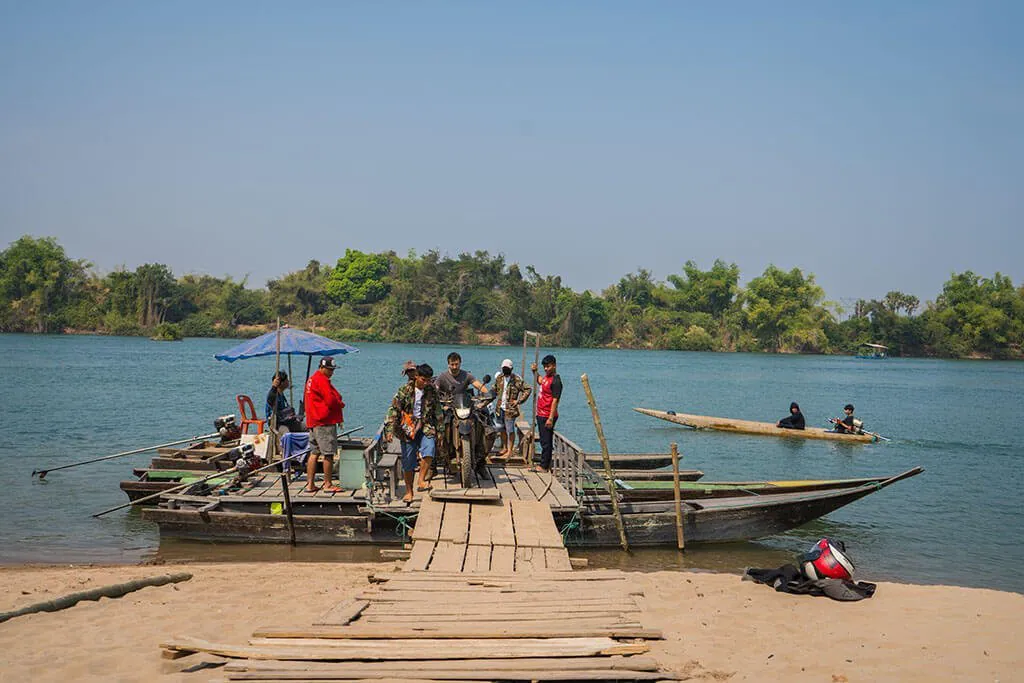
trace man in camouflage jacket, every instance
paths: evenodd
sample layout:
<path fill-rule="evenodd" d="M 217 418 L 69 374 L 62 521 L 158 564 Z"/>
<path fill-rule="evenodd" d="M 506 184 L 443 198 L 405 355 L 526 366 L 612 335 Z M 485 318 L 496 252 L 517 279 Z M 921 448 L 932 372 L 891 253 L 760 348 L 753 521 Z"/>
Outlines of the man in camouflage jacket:
<path fill-rule="evenodd" d="M 436 390 L 431 381 L 433 370 L 428 364 L 417 365 L 414 378 L 398 389 L 389 408 L 382 436 L 384 442 L 388 444 L 394 435 L 399 436 L 402 452 L 402 466 L 406 489 L 403 501 L 410 504 L 413 499 L 413 485 L 420 491 L 429 491 L 433 471 L 432 465 L 436 450 L 436 440 L 442 416 L 442 411 Z M 414 482 L 418 464 L 419 483 Z"/>
<path fill-rule="evenodd" d="M 501 371 L 495 380 L 494 391 L 497 398 L 496 410 L 503 424 L 503 428 L 501 432 L 502 446 L 500 457 L 510 457 L 514 451 L 515 439 L 515 422 L 520 413 L 520 407 L 529 397 L 532 390 L 530 386 L 526 386 L 522 378 L 512 372 L 513 366 L 511 359 L 505 359 L 501 365 Z"/>

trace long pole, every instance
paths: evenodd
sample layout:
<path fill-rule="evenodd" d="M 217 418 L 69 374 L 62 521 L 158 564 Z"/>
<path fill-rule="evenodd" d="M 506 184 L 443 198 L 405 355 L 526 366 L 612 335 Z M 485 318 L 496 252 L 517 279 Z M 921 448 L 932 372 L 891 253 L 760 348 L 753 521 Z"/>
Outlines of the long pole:
<path fill-rule="evenodd" d="M 537 418 L 537 406 L 539 391 L 537 380 L 539 376 L 539 369 L 533 374 L 532 403 L 532 418 L 528 437 L 524 457 L 528 465 L 533 465 L 535 450 L 535 434 Z M 525 364 L 527 340 L 531 335 L 535 340 L 535 365 L 539 364 L 540 333 L 526 330 L 524 334 L 523 369 L 525 375 Z"/>
<path fill-rule="evenodd" d="M 293 516 L 289 488 L 289 473 L 283 466 L 280 476 L 282 488 L 286 517 L 289 533 L 289 542 L 293 547 L 296 542 Z M 275 401 L 270 418 L 271 426 L 270 432 L 271 442 L 268 457 L 268 463 L 271 459 L 270 455 L 277 455 L 277 402 L 275 397 Z M 279 316 L 277 320 L 276 345 L 276 365 L 275 378 L 280 371 L 281 345 L 281 322 Z"/>
<path fill-rule="evenodd" d="M 672 460 L 674 497 L 676 520 L 677 542 L 677 546 L 679 550 L 683 550 L 685 546 L 681 500 L 680 479 L 680 471 L 678 459 L 678 446 L 674 441 L 670 446 Z"/>
<path fill-rule="evenodd" d="M 620 509 L 618 503 L 618 497 L 615 489 L 614 476 L 611 465 L 610 457 L 599 414 L 597 405 L 593 395 L 587 374 L 582 374 L 581 379 L 592 414 L 599 442 L 601 446 L 606 482 L 615 516 L 615 520 L 623 550 L 629 552 L 629 546 Z"/>
<path fill-rule="evenodd" d="M 201 435 L 162 444 L 155 445 L 123 452 L 107 456 L 101 457 L 64 465 L 52 468 L 32 471 L 32 476 L 39 475 L 40 479 L 43 479 L 47 473 L 90 463 L 113 459 L 135 454 L 190 442 L 203 440 L 220 436 L 220 432 L 216 432 L 206 435 Z"/>

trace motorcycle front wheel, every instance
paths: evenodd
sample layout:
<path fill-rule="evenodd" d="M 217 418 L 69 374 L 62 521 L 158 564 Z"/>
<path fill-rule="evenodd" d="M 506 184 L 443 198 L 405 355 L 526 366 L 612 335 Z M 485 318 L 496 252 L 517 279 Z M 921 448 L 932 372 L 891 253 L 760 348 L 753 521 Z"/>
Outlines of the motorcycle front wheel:
<path fill-rule="evenodd" d="M 469 437 L 462 437 L 461 442 L 461 453 L 459 458 L 460 466 L 460 477 L 462 488 L 470 488 L 472 483 L 473 459 L 473 454 L 471 441 Z"/>

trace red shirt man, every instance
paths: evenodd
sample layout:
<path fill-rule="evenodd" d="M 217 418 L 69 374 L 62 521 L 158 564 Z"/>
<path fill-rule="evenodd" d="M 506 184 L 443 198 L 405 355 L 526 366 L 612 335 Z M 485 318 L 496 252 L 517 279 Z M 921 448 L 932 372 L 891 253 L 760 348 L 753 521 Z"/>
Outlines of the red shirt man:
<path fill-rule="evenodd" d="M 307 482 L 305 490 L 314 493 L 317 489 L 315 484 L 316 464 L 319 460 L 323 462 L 324 483 L 323 492 L 334 493 L 342 492 L 341 488 L 334 485 L 332 481 L 333 467 L 333 457 L 338 447 L 337 429 L 343 422 L 343 412 L 344 404 L 340 394 L 330 381 L 336 367 L 334 360 L 329 357 L 323 357 L 320 362 L 318 370 L 308 380 L 305 389 L 305 401 L 307 425 L 310 433 L 311 452 L 307 462 Z"/>

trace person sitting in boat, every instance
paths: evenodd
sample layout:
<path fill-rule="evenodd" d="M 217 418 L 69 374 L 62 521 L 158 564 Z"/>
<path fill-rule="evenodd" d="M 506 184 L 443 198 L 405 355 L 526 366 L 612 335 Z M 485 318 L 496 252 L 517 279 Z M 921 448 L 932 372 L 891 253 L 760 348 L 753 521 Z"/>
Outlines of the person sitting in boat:
<path fill-rule="evenodd" d="M 834 424 L 834 431 L 841 433 L 856 434 L 862 433 L 861 427 L 863 423 L 854 417 L 854 411 L 855 409 L 853 404 L 846 404 L 844 407 L 845 417 L 841 419 L 836 418 L 832 420 Z"/>
<path fill-rule="evenodd" d="M 269 424 L 272 415 L 276 412 L 276 423 L 278 431 L 299 432 L 306 432 L 306 427 L 295 413 L 294 409 L 290 407 L 284 392 L 289 386 L 288 374 L 283 371 L 275 372 L 272 382 L 272 386 L 269 391 L 266 400 L 265 415 Z"/>
<path fill-rule="evenodd" d="M 790 415 L 780 420 L 777 424 L 778 428 L 788 429 L 805 430 L 805 419 L 797 403 L 793 401 L 790 405 Z"/>

